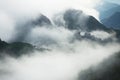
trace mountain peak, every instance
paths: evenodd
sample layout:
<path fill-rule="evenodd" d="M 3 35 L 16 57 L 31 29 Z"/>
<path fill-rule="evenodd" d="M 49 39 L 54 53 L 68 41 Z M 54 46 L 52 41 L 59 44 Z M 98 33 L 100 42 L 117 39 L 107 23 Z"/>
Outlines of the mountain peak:
<path fill-rule="evenodd" d="M 97 18 L 96 20 L 93 16 L 87 15 L 80 10 L 75 10 L 73 9 L 71 10 L 72 9 L 68 10 L 64 13 L 64 16 L 65 24 L 67 28 L 72 30 L 77 29 L 78 31 L 78 29 L 87 31 L 96 30 L 107 30 L 107 28 L 98 21 L 97 22 Z"/>
<path fill-rule="evenodd" d="M 32 22 L 33 24 L 41 26 L 47 25 L 51 25 L 52 24 L 49 18 L 41 14 L 39 17 Z"/>

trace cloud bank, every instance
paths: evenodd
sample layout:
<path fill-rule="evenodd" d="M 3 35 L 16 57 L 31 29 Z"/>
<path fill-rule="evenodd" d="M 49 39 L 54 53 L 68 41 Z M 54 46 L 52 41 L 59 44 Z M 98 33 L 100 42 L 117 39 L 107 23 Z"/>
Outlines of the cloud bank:
<path fill-rule="evenodd" d="M 53 1 L 47 0 L 3 0 L 5 1 L 0 1 L 0 34 L 0 38 L 8 42 L 17 41 L 26 42 L 31 44 L 38 48 L 41 47 L 48 49 L 48 50 L 42 52 L 40 51 L 36 51 L 31 54 L 32 55 L 21 55 L 23 56 L 16 59 L 16 58 L 8 56 L 5 56 L 4 59 L 1 59 L 0 64 L 0 80 L 78 80 L 79 74 L 85 70 L 98 65 L 102 62 L 103 62 L 108 58 L 116 53 L 120 51 L 120 45 L 116 40 L 116 33 L 111 31 L 108 32 L 106 29 L 100 30 L 95 30 L 100 26 L 95 26 L 96 29 L 87 30 L 88 26 L 80 26 L 86 24 L 86 21 L 90 18 L 94 21 L 98 23 L 93 17 L 86 15 L 87 14 L 94 15 L 97 19 L 98 15 L 98 12 L 93 8 L 100 0 L 67 0 L 51 0 Z M 52 25 L 44 25 L 40 26 L 39 24 L 32 24 L 36 18 L 40 15 L 38 14 L 43 14 L 50 18 Z M 79 16 L 79 15 L 79 11 L 75 12 L 70 15 L 64 15 L 65 10 L 71 8 L 76 9 L 80 9 L 84 10 L 85 15 Z M 71 27 L 75 27 L 78 26 L 78 28 L 72 29 L 67 28 L 69 23 L 70 25 L 72 21 L 74 25 Z M 56 25 L 54 20 L 58 20 Z M 79 17 L 73 17 L 74 15 Z M 84 17 L 84 21 L 82 22 L 82 21 Z M 77 23 L 81 22 L 80 24 Z M 82 80 L 81 77 L 80 80 Z"/>
<path fill-rule="evenodd" d="M 97 43 L 85 41 L 80 41 L 82 42 L 76 41 L 75 43 L 71 44 L 65 48 L 66 45 L 62 46 L 63 48 L 64 46 L 64 50 L 61 48 L 60 47 L 56 49 L 53 46 L 51 51 L 40 52 L 36 52 L 34 53 L 30 56 L 24 56 L 18 59 L 10 58 L 11 57 L 6 57 L 6 59 L 0 62 L 0 71 L 1 69 L 0 76 L 0 80 L 22 80 L 34 80 L 34 79 L 38 80 L 42 79 L 47 80 L 78 80 L 79 74 L 80 73 L 90 67 L 98 66 L 97 65 L 102 62 L 110 56 L 119 51 L 119 49 L 120 45 L 119 45 L 115 43 L 110 43 L 104 46 L 100 45 Z M 81 78 L 80 80 L 82 80 Z M 117 47 L 114 47 L 115 46 Z"/>

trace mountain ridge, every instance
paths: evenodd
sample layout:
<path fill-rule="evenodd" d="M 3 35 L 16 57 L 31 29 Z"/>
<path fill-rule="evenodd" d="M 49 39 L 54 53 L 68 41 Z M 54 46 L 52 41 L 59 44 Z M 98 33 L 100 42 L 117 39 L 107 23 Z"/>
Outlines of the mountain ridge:
<path fill-rule="evenodd" d="M 111 16 L 110 17 L 103 20 L 102 19 L 102 23 L 106 26 L 110 28 L 119 29 L 120 29 L 120 12 L 117 12 L 115 13 Z"/>

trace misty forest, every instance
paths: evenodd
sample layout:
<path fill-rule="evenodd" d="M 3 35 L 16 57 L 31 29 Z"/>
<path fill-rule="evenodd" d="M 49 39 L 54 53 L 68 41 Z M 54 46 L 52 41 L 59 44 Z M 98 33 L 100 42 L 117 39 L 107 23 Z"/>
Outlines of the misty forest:
<path fill-rule="evenodd" d="M 120 23 L 120 0 L 0 0 L 0 80 L 120 80 Z"/>

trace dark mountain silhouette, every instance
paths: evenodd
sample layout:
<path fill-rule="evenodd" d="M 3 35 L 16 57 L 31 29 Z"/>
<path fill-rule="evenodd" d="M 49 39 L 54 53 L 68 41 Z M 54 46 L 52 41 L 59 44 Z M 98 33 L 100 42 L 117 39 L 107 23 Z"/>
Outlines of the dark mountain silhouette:
<path fill-rule="evenodd" d="M 100 20 L 101 20 L 105 19 L 109 17 L 117 12 L 120 12 L 120 5 L 118 4 L 108 2 L 104 1 L 102 4 L 98 4 L 96 7 L 96 9 L 100 14 L 100 18 L 99 16 Z"/>
<path fill-rule="evenodd" d="M 65 25 L 68 29 L 73 30 L 77 29 L 75 30 L 79 29 L 87 31 L 98 30 L 107 30 L 105 31 L 109 30 L 102 24 L 98 21 L 92 16 L 87 15 L 82 12 L 83 11 L 72 9 L 68 10 L 64 13 L 64 15 Z"/>
<path fill-rule="evenodd" d="M 120 30 L 116 29 L 112 29 L 116 32 L 116 37 L 120 43 Z"/>
<path fill-rule="evenodd" d="M 62 14 L 60 14 L 54 17 L 57 17 L 54 22 L 56 25 L 61 27 L 62 26 L 70 30 L 77 30 L 77 32 L 75 34 L 75 38 L 80 40 L 83 39 L 88 39 L 94 41 L 105 43 L 113 41 L 113 40 L 114 39 L 110 38 L 104 40 L 98 39 L 95 37 L 91 35 L 90 34 L 91 31 L 100 30 L 100 31 L 104 31 L 109 33 L 114 32 L 116 33 L 115 37 L 119 40 L 116 41 L 120 41 L 119 38 L 120 40 L 120 30 L 112 29 L 114 28 L 109 28 L 105 26 L 102 24 L 92 16 L 85 14 L 80 10 L 70 9 L 68 10 L 67 10 Z M 85 35 L 81 36 L 80 34 L 81 32 L 85 32 Z"/>
<path fill-rule="evenodd" d="M 86 26 L 87 25 L 88 26 L 88 30 L 94 29 L 92 30 L 103 30 L 107 31 L 108 29 L 102 24 L 98 21 L 92 16 L 89 16 L 89 20 L 88 18 Z"/>
<path fill-rule="evenodd" d="M 102 22 L 105 26 L 106 26 L 110 28 L 119 29 L 120 29 L 120 12 L 117 12 L 111 16 L 110 17 L 100 21 Z"/>
<path fill-rule="evenodd" d="M 0 40 L 0 56 L 4 55 L 7 54 L 5 55 L 16 56 L 17 57 L 23 55 L 21 54 L 26 54 L 34 51 L 35 49 L 35 47 L 30 44 L 21 42 L 8 43 L 4 41 Z"/>
<path fill-rule="evenodd" d="M 56 22 L 55 25 L 61 26 L 66 28 L 70 30 L 77 30 L 76 34 L 74 35 L 77 37 L 81 39 L 81 38 L 90 39 L 96 41 L 100 41 L 101 43 L 101 40 L 100 39 L 96 39 L 96 38 L 90 35 L 91 30 L 92 31 L 99 30 L 107 32 L 110 32 L 115 31 L 117 33 L 116 37 L 119 38 L 120 38 L 119 31 L 108 28 L 102 24 L 96 19 L 92 16 L 86 14 L 82 11 L 81 10 L 69 9 L 70 10 L 66 10 L 62 15 L 62 16 L 59 17 L 63 19 L 61 20 L 64 22 L 60 22 L 60 19 L 57 19 L 55 22 Z M 24 42 L 24 41 L 29 34 L 34 27 L 35 29 L 35 26 L 40 27 L 48 27 L 53 24 L 51 22 L 46 16 L 42 15 L 40 17 L 35 19 L 36 20 L 32 20 L 28 23 L 22 27 L 19 28 L 17 32 L 21 32 L 20 33 L 16 35 L 16 39 L 12 41 L 17 42 Z M 81 37 L 79 34 L 81 31 L 84 32 L 86 32 L 87 35 Z M 110 41 L 111 41 L 111 39 L 107 39 L 106 41 L 103 42 Z M 47 26 L 42 26 L 45 25 Z"/>
<path fill-rule="evenodd" d="M 120 5 L 115 3 L 112 3 L 104 1 L 103 2 L 102 4 L 98 4 L 96 7 L 96 10 L 98 10 L 100 14 L 100 20 L 102 24 L 103 24 L 110 29 L 112 29 L 115 33 L 116 31 L 116 36 L 120 42 L 120 30 L 118 30 L 119 28 L 119 23 L 120 19 L 119 21 L 120 13 L 119 15 L 120 11 Z"/>
<path fill-rule="evenodd" d="M 5 56 L 3 55 L 8 55 L 14 57 L 20 57 L 20 56 L 32 53 L 36 50 L 37 51 L 44 51 L 49 49 L 41 48 L 37 48 L 34 46 L 28 43 L 20 42 L 6 43 L 8 42 L 2 41 L 0 38 L 0 57 Z"/>
<path fill-rule="evenodd" d="M 38 18 L 32 21 L 32 24 L 39 26 L 47 26 L 45 25 L 50 26 L 52 24 L 49 18 L 41 14 Z"/>
<path fill-rule="evenodd" d="M 24 41 L 26 37 L 26 36 L 30 34 L 32 29 L 34 29 L 36 27 L 51 26 L 52 24 L 50 20 L 50 19 L 45 16 L 41 14 L 36 18 L 31 20 L 29 20 L 23 23 L 17 25 L 16 28 L 16 35 L 14 35 L 15 37 L 10 41 L 15 42 L 15 41 L 19 42 Z"/>
<path fill-rule="evenodd" d="M 99 65 L 95 67 L 91 68 L 90 68 L 87 70 L 83 71 L 82 75 L 81 73 L 78 80 L 82 80 L 80 79 L 87 80 L 120 80 L 120 75 L 119 77 L 120 71 L 120 52 L 118 52 L 118 53 L 113 55 L 109 58 L 107 59 Z"/>

